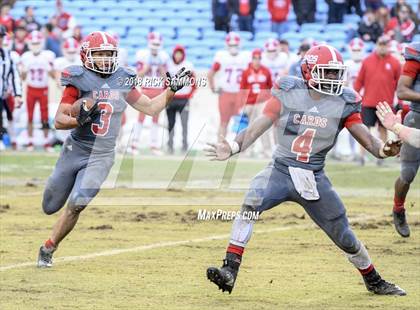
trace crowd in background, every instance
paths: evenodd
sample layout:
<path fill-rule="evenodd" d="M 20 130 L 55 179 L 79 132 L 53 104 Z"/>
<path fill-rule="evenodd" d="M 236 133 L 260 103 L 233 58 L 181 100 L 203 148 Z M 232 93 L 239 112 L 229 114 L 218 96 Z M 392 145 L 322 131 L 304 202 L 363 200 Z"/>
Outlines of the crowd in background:
<path fill-rule="evenodd" d="M 378 57 L 388 57 L 392 63 L 392 75 L 382 74 L 389 69 L 373 65 L 380 77 L 384 76 L 389 79 L 386 83 L 388 91 L 386 100 L 403 107 L 404 103 L 395 98 L 395 89 L 401 68 L 403 47 L 400 43 L 410 42 L 418 30 L 418 19 L 413 8 L 402 0 L 398 0 L 394 6 L 389 8 L 383 4 L 381 0 L 365 0 L 362 6 L 361 0 L 328 0 L 329 9 L 327 23 L 342 23 L 344 14 L 354 12 L 361 17 L 357 30 L 349 36 L 350 66 L 349 86 L 353 86 L 364 95 L 369 97 L 368 107 L 372 107 L 371 100 L 385 100 L 371 94 L 377 92 L 377 88 L 372 87 L 372 74 L 366 73 Z M 288 41 L 281 38 L 282 34 L 288 31 L 290 8 L 295 12 L 297 25 L 315 22 L 316 0 L 268 0 L 267 9 L 271 16 L 272 30 L 278 34 L 278 39 L 271 37 L 261 49 L 254 50 L 239 73 L 236 87 L 252 89 L 252 85 L 248 85 L 244 79 L 255 70 L 270 78 L 264 87 L 269 90 L 273 81 L 279 76 L 290 75 L 301 77 L 300 63 L 307 51 L 315 44 L 320 44 L 309 38 L 302 42 L 296 54 L 290 50 Z M 37 21 L 33 6 L 25 7 L 25 15 L 15 21 L 10 14 L 12 2 L 2 4 L 0 10 L 0 23 L 6 27 L 8 34 L 8 47 L 21 56 L 28 51 L 28 36 L 35 31 L 41 31 L 45 39 L 45 49 L 53 52 L 57 58 L 63 56 L 63 43 L 68 37 L 79 43 L 83 40 L 82 27 L 71 14 L 64 10 L 62 2 L 58 0 L 56 4 L 56 12 L 44 26 Z M 228 35 L 233 28 L 254 33 L 259 30 L 254 28 L 255 13 L 258 5 L 262 5 L 256 0 L 212 0 L 212 11 L 215 30 L 227 31 Z M 183 100 L 191 98 L 193 91 L 184 98 L 178 98 L 178 109 L 174 105 L 168 111 L 168 123 L 170 128 L 168 145 L 169 153 L 174 153 L 173 132 L 177 112 L 181 114 L 183 133 L 183 151 L 188 148 L 187 135 L 188 109 L 183 110 L 186 104 Z M 371 42 L 377 45 L 375 50 L 368 56 L 362 42 Z M 216 55 L 211 74 L 216 74 L 219 60 Z M 221 126 L 219 133 L 226 134 L 227 123 L 232 115 Z M 249 115 L 253 114 L 252 120 L 261 109 L 248 109 Z M 139 120 L 136 129 L 139 137 L 143 120 Z M 365 123 L 371 127 L 376 126 L 376 121 L 371 119 Z M 157 56 L 160 60 L 172 58 L 168 56 Z M 275 66 L 276 58 L 280 64 L 281 70 Z M 357 152 L 354 148 L 354 141 L 351 141 L 353 154 Z M 355 156 L 363 163 L 365 157 Z M 184 48 L 176 47 L 185 55 Z M 385 133 L 381 132 L 381 138 L 386 139 Z M 362 67 L 363 77 L 358 75 Z M 153 124 L 157 126 L 157 120 L 153 119 Z M 133 144 L 133 154 L 137 146 Z M 173 50 L 172 59 L 177 51 Z M 159 34 L 153 34 L 158 37 L 162 40 Z M 152 142 L 152 148 L 157 148 Z"/>

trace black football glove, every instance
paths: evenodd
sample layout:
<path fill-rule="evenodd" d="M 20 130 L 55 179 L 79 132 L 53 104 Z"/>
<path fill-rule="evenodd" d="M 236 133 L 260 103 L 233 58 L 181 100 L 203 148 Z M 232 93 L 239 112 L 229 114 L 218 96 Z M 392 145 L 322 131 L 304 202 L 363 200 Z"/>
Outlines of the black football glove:
<path fill-rule="evenodd" d="M 189 82 L 189 78 L 191 77 L 191 71 L 185 71 L 185 67 L 183 67 L 173 76 L 171 76 L 169 72 L 166 72 L 166 77 L 167 75 L 166 82 L 166 86 L 170 88 L 173 92 L 176 92 L 182 88 Z"/>
<path fill-rule="evenodd" d="M 80 111 L 78 117 L 77 116 L 77 121 L 80 127 L 88 123 L 92 122 L 94 117 L 99 113 L 98 103 L 97 102 L 88 110 L 85 109 L 85 105 L 86 101 L 83 101 L 83 102 L 80 107 Z"/>

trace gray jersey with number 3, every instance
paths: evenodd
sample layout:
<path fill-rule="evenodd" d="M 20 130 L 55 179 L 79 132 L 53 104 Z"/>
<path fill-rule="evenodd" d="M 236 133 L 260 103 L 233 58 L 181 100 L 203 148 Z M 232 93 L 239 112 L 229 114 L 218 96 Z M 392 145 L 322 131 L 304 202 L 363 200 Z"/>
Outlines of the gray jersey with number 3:
<path fill-rule="evenodd" d="M 342 96 L 322 95 L 321 100 L 314 100 L 309 94 L 308 88 L 302 79 L 288 76 L 279 79 L 272 91 L 273 96 L 280 100 L 282 107 L 282 111 L 279 117 L 279 144 L 273 155 L 274 163 L 311 170 L 320 170 L 324 167 L 325 157 L 329 150 L 334 146 L 338 134 L 343 128 L 346 118 L 351 115 L 359 112 L 361 107 L 360 102 L 361 98 L 355 91 L 349 88 L 344 88 Z"/>
<path fill-rule="evenodd" d="M 116 72 L 110 75 L 100 75 L 87 69 L 82 66 L 69 66 L 62 72 L 61 83 L 64 86 L 72 85 L 79 90 L 80 98 L 89 97 L 98 103 L 100 114 L 95 117 L 92 122 L 76 128 L 71 131 L 71 137 L 80 145 L 96 152 L 110 152 L 114 150 L 116 142 L 121 126 L 121 121 L 122 115 L 127 105 L 126 97 L 132 88 L 133 83 L 124 83 L 129 79 L 135 77 L 136 73 L 132 69 L 119 67 Z"/>

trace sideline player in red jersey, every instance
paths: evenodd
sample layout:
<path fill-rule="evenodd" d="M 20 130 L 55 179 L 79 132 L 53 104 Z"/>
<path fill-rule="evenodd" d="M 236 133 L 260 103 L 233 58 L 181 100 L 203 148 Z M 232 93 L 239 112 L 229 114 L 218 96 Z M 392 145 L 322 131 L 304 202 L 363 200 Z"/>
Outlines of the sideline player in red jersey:
<path fill-rule="evenodd" d="M 313 220 L 345 254 L 350 262 L 360 271 L 368 291 L 381 295 L 406 295 L 405 291 L 397 286 L 382 279 L 374 267 L 363 243 L 355 236 L 349 224 L 344 205 L 332 186 L 323 169 L 326 155 L 333 147 L 339 132 L 346 127 L 359 143 L 377 158 L 398 155 L 401 141 L 388 141 L 384 143 L 370 133 L 368 128 L 362 123 L 360 115 L 361 98 L 355 91 L 344 86 L 347 73 L 340 53 L 329 45 L 319 45 L 309 49 L 302 62 L 301 67 L 303 79 L 289 76 L 278 79 L 272 90 L 272 96 L 267 102 L 263 116 L 254 121 L 231 142 L 224 140 L 216 144 L 211 144 L 207 151 L 212 160 L 226 160 L 234 154 L 246 149 L 259 137 L 272 126 L 275 121 L 279 121 L 279 143 L 274 153 L 272 162 L 253 179 L 242 206 L 241 212 L 261 213 L 287 201 L 292 201 L 301 205 Z M 207 269 L 207 278 L 224 291 L 232 291 L 240 266 L 244 249 L 251 236 L 255 221 L 248 216 L 240 215 L 234 220 L 231 236 L 222 268 L 211 267 Z"/>

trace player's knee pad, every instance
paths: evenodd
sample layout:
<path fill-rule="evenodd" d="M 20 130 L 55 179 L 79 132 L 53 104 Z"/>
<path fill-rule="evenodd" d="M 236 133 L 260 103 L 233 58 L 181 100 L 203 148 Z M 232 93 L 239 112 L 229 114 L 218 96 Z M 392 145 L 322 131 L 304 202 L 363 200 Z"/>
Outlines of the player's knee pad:
<path fill-rule="evenodd" d="M 68 207 L 72 212 L 79 213 L 83 211 L 91 200 L 91 197 L 87 197 L 84 193 L 77 191 L 73 193 L 72 193 L 69 199 L 68 206 Z"/>
<path fill-rule="evenodd" d="M 418 163 L 416 162 L 411 162 L 403 161 L 401 164 L 401 170 L 400 177 L 403 182 L 407 184 L 411 184 L 414 179 L 417 173 L 418 167 Z"/>
<path fill-rule="evenodd" d="M 43 121 L 42 123 L 42 127 L 40 128 L 45 129 L 50 129 L 49 122 L 47 121 Z"/>
<path fill-rule="evenodd" d="M 354 234 L 350 227 L 346 227 L 341 233 L 337 241 L 338 241 L 341 248 L 347 253 L 356 253 L 359 251 L 360 247 L 360 243 Z"/>
<path fill-rule="evenodd" d="M 54 192 L 50 189 L 46 188 L 44 192 L 42 203 L 42 207 L 45 214 L 49 215 L 53 214 L 59 210 L 61 209 L 62 205 L 56 201 L 54 194 Z"/>
<path fill-rule="evenodd" d="M 256 214 L 258 214 L 253 207 L 247 205 L 243 205 L 240 211 L 240 213 L 235 219 L 233 223 L 232 228 L 231 234 L 230 243 L 243 247 L 245 247 L 247 243 L 250 239 L 252 234 Z"/>

